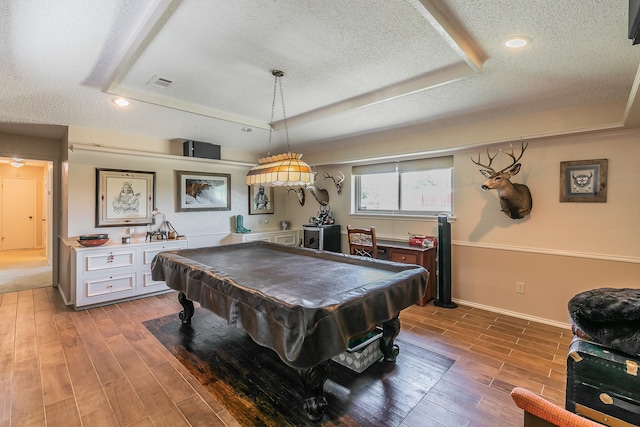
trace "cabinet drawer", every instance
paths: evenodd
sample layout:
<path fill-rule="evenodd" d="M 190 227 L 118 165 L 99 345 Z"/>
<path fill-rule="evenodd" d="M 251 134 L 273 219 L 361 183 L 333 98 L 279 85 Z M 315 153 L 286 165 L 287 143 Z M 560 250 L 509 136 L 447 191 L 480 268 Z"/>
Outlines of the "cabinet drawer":
<path fill-rule="evenodd" d="M 275 243 L 277 243 L 285 245 L 292 246 L 297 244 L 297 235 L 295 234 L 287 234 L 289 235 L 285 235 L 275 236 Z"/>
<path fill-rule="evenodd" d="M 164 281 L 154 281 L 152 278 L 151 272 L 147 271 L 142 274 L 142 288 L 143 286 L 142 292 L 145 293 L 154 292 L 162 290 L 168 290 L 169 288 Z"/>
<path fill-rule="evenodd" d="M 146 248 L 142 250 L 142 257 L 144 265 L 149 265 L 152 263 L 153 259 L 159 252 L 176 250 L 183 249 L 187 247 L 186 242 L 182 243 L 169 243 L 161 245 L 157 245 L 156 247 L 152 247 Z"/>
<path fill-rule="evenodd" d="M 416 253 L 392 250 L 389 255 L 389 260 L 395 262 L 410 264 L 419 264 L 419 260 Z"/>
<path fill-rule="evenodd" d="M 135 274 L 124 275 L 107 277 L 92 280 L 88 280 L 85 282 L 84 291 L 85 302 L 90 302 L 91 299 L 95 299 L 98 297 L 108 295 L 109 299 L 114 298 L 118 298 L 125 295 L 113 295 L 115 294 L 132 293 L 135 288 Z"/>
<path fill-rule="evenodd" d="M 131 250 L 132 251 L 114 251 L 90 253 L 84 255 L 84 271 L 88 272 L 125 267 L 131 267 L 135 265 L 135 251 Z"/>

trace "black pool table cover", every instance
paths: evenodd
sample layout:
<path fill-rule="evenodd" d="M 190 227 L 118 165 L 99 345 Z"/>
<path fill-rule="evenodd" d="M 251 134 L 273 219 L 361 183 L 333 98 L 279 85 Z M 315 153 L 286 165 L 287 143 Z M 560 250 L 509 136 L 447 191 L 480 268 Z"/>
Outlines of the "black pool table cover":
<path fill-rule="evenodd" d="M 256 343 L 274 350 L 287 365 L 299 369 L 308 369 L 346 351 L 350 340 L 364 335 L 377 325 L 395 318 L 401 310 L 418 302 L 425 292 L 429 273 L 423 267 L 258 241 L 230 245 L 178 250 L 159 253 L 152 262 L 152 279 L 165 281 L 170 288 L 184 293 L 186 297 L 228 321 L 230 325 L 244 329 Z"/>

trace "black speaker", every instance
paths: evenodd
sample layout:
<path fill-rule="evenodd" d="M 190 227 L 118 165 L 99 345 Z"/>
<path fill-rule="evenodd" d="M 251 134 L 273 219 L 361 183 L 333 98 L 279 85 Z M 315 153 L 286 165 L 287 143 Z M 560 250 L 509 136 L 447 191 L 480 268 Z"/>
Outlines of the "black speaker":
<path fill-rule="evenodd" d="M 437 297 L 433 305 L 445 308 L 456 308 L 458 305 L 452 301 L 451 290 L 451 226 L 448 220 L 448 215 L 441 213 L 438 217 L 438 282 Z"/>
<path fill-rule="evenodd" d="M 190 140 L 186 140 L 188 141 L 183 142 L 183 156 L 190 157 L 205 158 L 219 160 L 221 159 L 221 155 L 220 146 L 218 145 L 205 142 Z"/>

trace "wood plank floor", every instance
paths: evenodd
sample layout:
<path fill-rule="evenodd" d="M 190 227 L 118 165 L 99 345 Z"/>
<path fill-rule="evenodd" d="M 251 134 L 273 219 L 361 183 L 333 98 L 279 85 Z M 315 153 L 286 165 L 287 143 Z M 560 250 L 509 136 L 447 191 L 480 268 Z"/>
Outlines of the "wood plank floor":
<path fill-rule="evenodd" d="M 171 293 L 77 312 L 63 304 L 56 288 L 47 288 L 0 294 L 0 427 L 59 426 L 239 426 L 230 415 L 143 326 L 140 322 L 180 311 L 175 292 Z M 523 417 L 508 394 L 515 385 L 523 386 L 560 405 L 564 405 L 566 356 L 571 337 L 570 331 L 464 306 L 452 310 L 429 306 L 414 306 L 402 312 L 402 339 L 457 361 L 403 422 L 402 427 L 475 426 L 521 426 Z"/>

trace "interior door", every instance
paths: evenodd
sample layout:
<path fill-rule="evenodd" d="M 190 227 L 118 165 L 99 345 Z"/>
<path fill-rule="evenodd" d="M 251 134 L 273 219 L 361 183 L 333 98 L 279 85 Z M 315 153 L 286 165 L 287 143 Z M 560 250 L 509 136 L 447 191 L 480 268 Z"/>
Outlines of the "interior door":
<path fill-rule="evenodd" d="M 4 177 L 2 180 L 2 250 L 21 249 L 30 249 L 35 247 L 36 195 L 36 182 L 35 178 L 29 177 L 22 178 Z"/>

